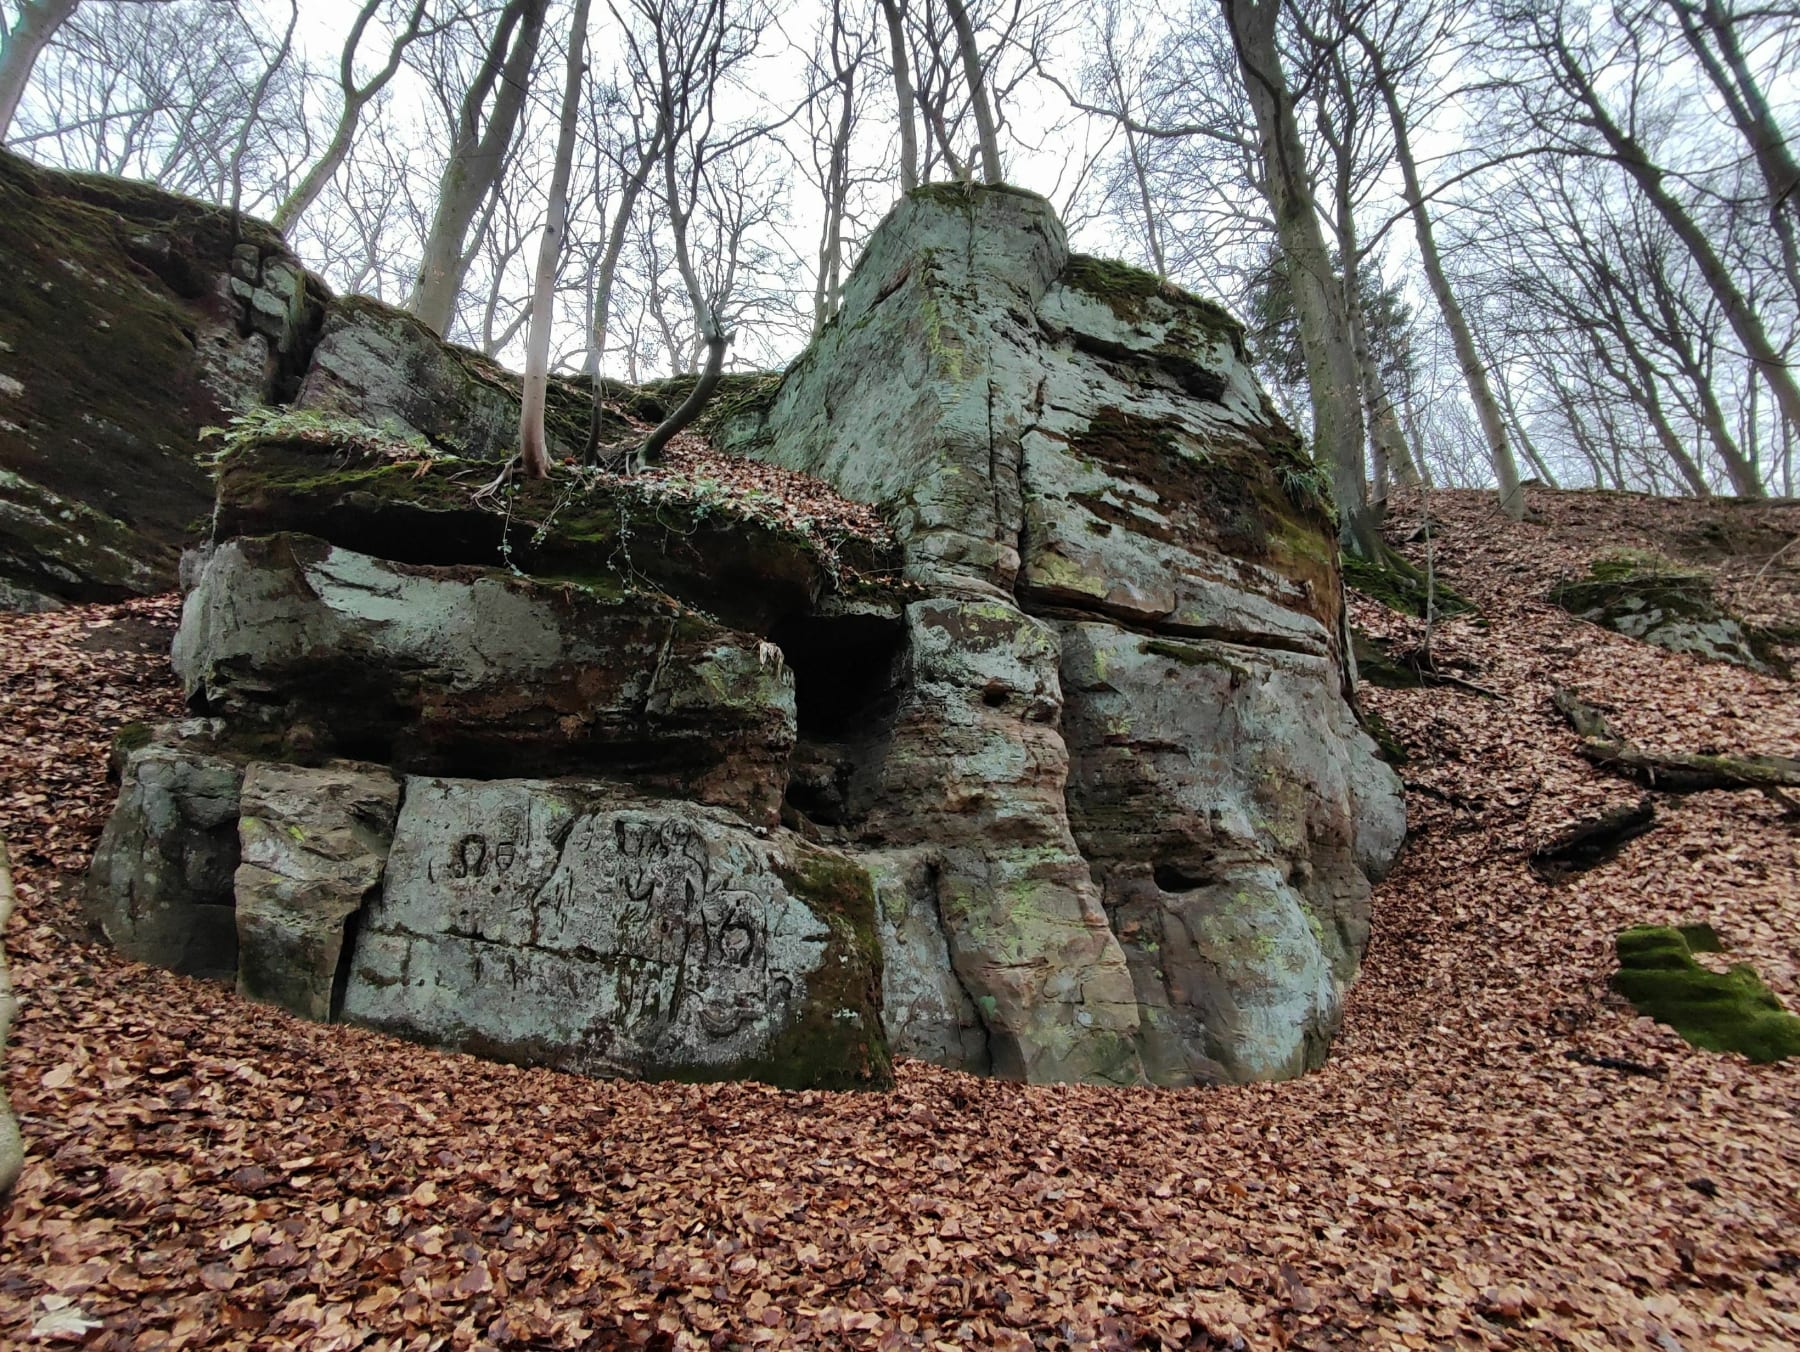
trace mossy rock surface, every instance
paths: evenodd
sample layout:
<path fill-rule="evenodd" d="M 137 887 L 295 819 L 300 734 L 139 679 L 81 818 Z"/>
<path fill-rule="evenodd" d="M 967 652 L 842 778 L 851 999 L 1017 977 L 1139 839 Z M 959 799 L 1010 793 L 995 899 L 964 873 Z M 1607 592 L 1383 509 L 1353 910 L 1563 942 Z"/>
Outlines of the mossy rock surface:
<path fill-rule="evenodd" d="M 1426 618 L 1428 606 L 1438 618 L 1477 613 L 1477 607 L 1446 584 L 1441 577 L 1434 577 L 1428 586 L 1423 574 L 1390 564 L 1373 562 L 1346 554 L 1342 561 L 1343 578 L 1346 586 L 1394 611 L 1420 618 Z"/>
<path fill-rule="evenodd" d="M 179 554 L 209 510 L 211 487 L 194 459 L 200 427 L 219 420 L 234 391 L 255 395 L 272 376 L 261 336 L 243 339 L 229 286 L 235 250 L 242 247 L 252 272 L 265 251 L 281 250 L 279 238 L 256 222 L 124 180 L 54 173 L 0 151 L 0 577 L 69 601 L 110 600 L 173 586 Z"/>
<path fill-rule="evenodd" d="M 1739 964 L 1720 974 L 1695 962 L 1694 951 L 1716 951 L 1717 940 L 1708 927 L 1638 926 L 1621 931 L 1615 940 L 1620 967 L 1611 984 L 1642 1014 L 1671 1027 L 1691 1044 L 1711 1051 L 1740 1053 L 1757 1062 L 1774 1062 L 1800 1053 L 1800 1019 L 1787 1011 L 1750 966 Z M 1693 927 L 1695 943 L 1686 931 Z M 1709 934 L 1715 948 L 1706 947 Z"/>
<path fill-rule="evenodd" d="M 706 485 L 682 486 L 663 479 L 558 476 L 546 481 L 518 480 L 498 498 L 480 503 L 474 495 L 499 467 L 453 459 L 403 458 L 311 441 L 267 435 L 239 443 L 219 461 L 217 538 L 293 531 L 317 536 L 345 548 L 408 564 L 512 566 L 534 577 L 614 591 L 636 588 L 659 589 L 738 628 L 765 634 L 781 618 L 806 611 L 842 578 L 884 574 L 895 562 L 860 537 L 815 537 L 766 517 Z"/>
<path fill-rule="evenodd" d="M 1562 580 L 1550 591 L 1550 601 L 1580 618 L 1665 649 L 1711 661 L 1726 662 L 1766 674 L 1788 675 L 1788 668 L 1771 637 L 1745 625 L 1717 600 L 1709 571 L 1684 567 L 1660 555 L 1640 550 L 1614 550 L 1595 556 L 1587 576 Z"/>
<path fill-rule="evenodd" d="M 1244 326 L 1219 303 L 1198 296 L 1161 279 L 1153 273 L 1119 261 L 1081 254 L 1072 254 L 1062 277 L 1064 284 L 1104 301 L 1119 319 L 1133 323 L 1145 317 L 1146 311 L 1155 301 L 1175 312 L 1193 331 L 1220 334 L 1241 343 Z"/>

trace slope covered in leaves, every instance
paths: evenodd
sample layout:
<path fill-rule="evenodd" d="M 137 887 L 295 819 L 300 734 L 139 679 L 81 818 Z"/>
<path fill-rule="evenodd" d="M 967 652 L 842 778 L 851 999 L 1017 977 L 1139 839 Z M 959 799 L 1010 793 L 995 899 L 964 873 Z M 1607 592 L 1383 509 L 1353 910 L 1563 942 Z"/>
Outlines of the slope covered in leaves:
<path fill-rule="evenodd" d="M 243 1003 L 228 991 L 123 962 L 82 938 L 70 889 L 111 800 L 104 747 L 116 723 L 177 707 L 161 653 L 176 611 L 169 599 L 0 621 L 0 825 L 18 861 L 21 913 L 8 940 L 24 1007 L 7 1073 L 29 1142 L 26 1169 L 0 1233 L 0 1344 L 106 1347 L 1343 1347 L 1765 1348 L 1800 1345 L 1800 1064 L 1763 1066 L 1694 1050 L 1608 993 L 1613 932 L 1632 923 L 1705 920 L 1791 1004 L 1800 1004 L 1800 874 L 1794 823 L 1760 795 L 1715 793 L 1661 801 L 1659 825 L 1606 865 L 1551 887 L 1528 872 L 1528 853 L 1569 823 L 1641 792 L 1583 762 L 1548 701 L 1554 685 L 1571 684 L 1637 741 L 1665 748 L 1800 752 L 1800 703 L 1782 682 L 1669 654 L 1586 626 L 1542 600 L 1555 577 L 1622 543 L 1664 549 L 1715 519 L 1759 525 L 1762 554 L 1727 564 L 1724 591 L 1756 618 L 1796 621 L 1795 553 L 1762 562 L 1798 524 L 1780 510 L 1537 493 L 1542 522 L 1508 526 L 1481 496 L 1435 495 L 1434 563 L 1485 615 L 1437 626 L 1432 651 L 1466 685 L 1364 694 L 1405 746 L 1413 843 L 1376 898 L 1375 940 L 1329 1066 L 1297 1083 L 1183 1092 L 1018 1087 L 906 1064 L 892 1096 L 789 1095 L 758 1087 L 604 1083 L 439 1054 Z M 1358 621 L 1404 646 L 1422 640 L 1419 624 L 1357 601 Z"/>

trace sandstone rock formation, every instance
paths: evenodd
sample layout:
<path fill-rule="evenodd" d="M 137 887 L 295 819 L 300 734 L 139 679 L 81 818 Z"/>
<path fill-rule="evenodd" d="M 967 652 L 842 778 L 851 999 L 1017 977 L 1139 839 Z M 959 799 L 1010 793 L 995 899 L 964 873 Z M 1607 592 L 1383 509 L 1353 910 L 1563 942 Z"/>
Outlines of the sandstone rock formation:
<path fill-rule="evenodd" d="M 598 1074 L 671 1075 L 695 1079 L 752 1077 L 795 1086 L 878 1083 L 886 1076 L 872 932 L 873 900 L 867 875 L 857 864 L 786 833 L 759 833 L 728 813 L 648 796 L 593 781 L 409 779 L 382 895 L 363 917 L 343 1007 L 348 1019 L 484 1054 Z"/>
<path fill-rule="evenodd" d="M 240 862 L 233 876 L 235 927 L 240 937 L 237 979 L 240 992 L 318 1020 L 331 1018 L 347 922 L 377 893 L 389 854 L 400 783 L 385 769 L 336 763 L 314 768 L 257 762 L 247 768 L 241 787 L 238 826 Z"/>
<path fill-rule="evenodd" d="M 769 408 L 730 429 L 734 447 L 827 478 L 847 494 L 879 505 L 899 533 L 907 577 L 928 595 L 907 606 L 884 736 L 846 751 L 855 792 L 832 826 L 883 878 L 887 997 L 895 1049 L 975 1068 L 1039 1078 L 1151 1079 L 1170 1084 L 1292 1075 L 1321 1061 L 1367 938 L 1369 885 L 1390 863 L 1405 829 L 1397 784 L 1343 700 L 1343 602 L 1324 485 L 1249 373 L 1238 325 L 1216 307 L 1118 265 L 1071 255 L 1047 202 L 1013 190 L 948 187 L 915 192 L 873 235 L 832 325 L 788 373 Z M 801 755 L 808 758 L 808 671 L 799 669 Z M 986 1037 L 971 1049 L 971 1007 Z"/>
<path fill-rule="evenodd" d="M 1237 326 L 1217 308 L 1124 267 L 1071 255 L 1047 202 L 1015 190 L 949 187 L 913 193 L 873 236 L 836 320 L 779 382 L 762 382 L 710 420 L 727 449 L 822 478 L 891 522 L 894 544 L 802 529 L 699 486 L 575 475 L 518 487 L 501 514 L 471 496 L 492 467 L 432 456 L 430 445 L 497 451 L 510 415 L 506 382 L 381 306 L 334 300 L 292 386 L 301 409 L 232 439 L 220 461 L 213 547 L 196 570 L 174 658 L 199 720 L 136 737 L 89 888 L 94 917 L 119 947 L 150 962 L 235 977 L 247 994 L 467 1050 L 596 1073 L 758 1077 L 782 1084 L 883 1084 L 888 1049 L 1015 1079 L 1184 1084 L 1295 1075 L 1322 1059 L 1368 937 L 1370 884 L 1391 862 L 1404 829 L 1397 783 L 1350 710 L 1334 523 L 1320 477 L 1253 381 Z"/>
<path fill-rule="evenodd" d="M 201 428 L 224 424 L 233 412 L 273 403 L 387 425 L 473 457 L 491 456 L 516 440 L 519 378 L 476 353 L 438 341 L 405 313 L 362 297 L 337 298 L 294 257 L 277 231 L 259 221 L 119 178 L 49 171 L 0 150 L 0 609 L 30 609 L 168 590 L 175 582 L 179 553 L 203 534 L 215 492 L 197 457 Z M 550 433 L 558 455 L 582 442 L 588 397 L 558 379 L 550 389 Z"/>
<path fill-rule="evenodd" d="M 326 295 L 266 225 L 124 180 L 48 172 L 0 151 L 0 607 L 28 608 L 165 590 L 173 584 L 179 551 L 194 538 L 211 506 L 211 484 L 196 460 L 198 431 L 240 406 L 291 397 Z"/>

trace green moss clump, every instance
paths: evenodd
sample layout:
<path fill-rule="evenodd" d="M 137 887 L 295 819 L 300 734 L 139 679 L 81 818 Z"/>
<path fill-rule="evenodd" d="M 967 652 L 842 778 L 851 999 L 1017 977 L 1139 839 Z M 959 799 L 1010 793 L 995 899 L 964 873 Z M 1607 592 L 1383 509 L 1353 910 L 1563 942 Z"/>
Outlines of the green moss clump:
<path fill-rule="evenodd" d="M 1345 585 L 1395 611 L 1421 618 L 1425 617 L 1428 598 L 1423 576 L 1414 576 L 1397 568 L 1347 555 L 1341 560 Z M 1477 611 L 1475 605 L 1449 587 L 1438 577 L 1431 586 L 1429 599 L 1438 618 Z"/>
<path fill-rule="evenodd" d="M 776 872 L 790 891 L 828 925 L 830 934 L 820 965 L 808 979 L 806 1008 L 755 1063 L 733 1071 L 784 1088 L 887 1089 L 893 1086 L 892 1066 L 880 1015 L 881 958 L 876 926 L 876 895 L 867 870 L 852 860 L 828 851 L 806 848 L 794 865 L 776 864 Z"/>
<path fill-rule="evenodd" d="M 1787 1012 L 1750 966 L 1739 964 L 1720 974 L 1703 967 L 1693 960 L 1694 947 L 1681 927 L 1639 926 L 1620 931 L 1615 940 L 1620 969 L 1612 979 L 1612 987 L 1631 1002 L 1639 1013 L 1671 1027 L 1692 1045 L 1714 1051 L 1739 1053 L 1764 1064 L 1800 1054 L 1800 1019 Z"/>
<path fill-rule="evenodd" d="M 1161 279 L 1154 274 L 1122 262 L 1080 254 L 1072 255 L 1062 278 L 1065 285 L 1105 302 L 1119 320 L 1133 323 L 1144 316 L 1147 302 L 1159 300 L 1171 308 L 1177 321 L 1200 332 L 1220 334 L 1241 342 L 1243 327 L 1222 305 L 1195 295 Z"/>

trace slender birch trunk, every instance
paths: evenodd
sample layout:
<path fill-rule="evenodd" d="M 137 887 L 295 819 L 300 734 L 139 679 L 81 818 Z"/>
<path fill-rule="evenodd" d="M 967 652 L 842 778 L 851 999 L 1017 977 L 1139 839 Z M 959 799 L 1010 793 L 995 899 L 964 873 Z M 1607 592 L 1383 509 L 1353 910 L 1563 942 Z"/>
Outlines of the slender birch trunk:
<path fill-rule="evenodd" d="M 579 111 L 590 0 L 574 0 L 558 136 L 548 203 L 548 214 L 539 249 L 534 278 L 521 407 L 520 447 L 522 468 L 527 477 L 544 479 L 550 473 L 545 430 L 549 353 L 554 314 L 554 286 L 567 235 L 568 192 Z"/>

